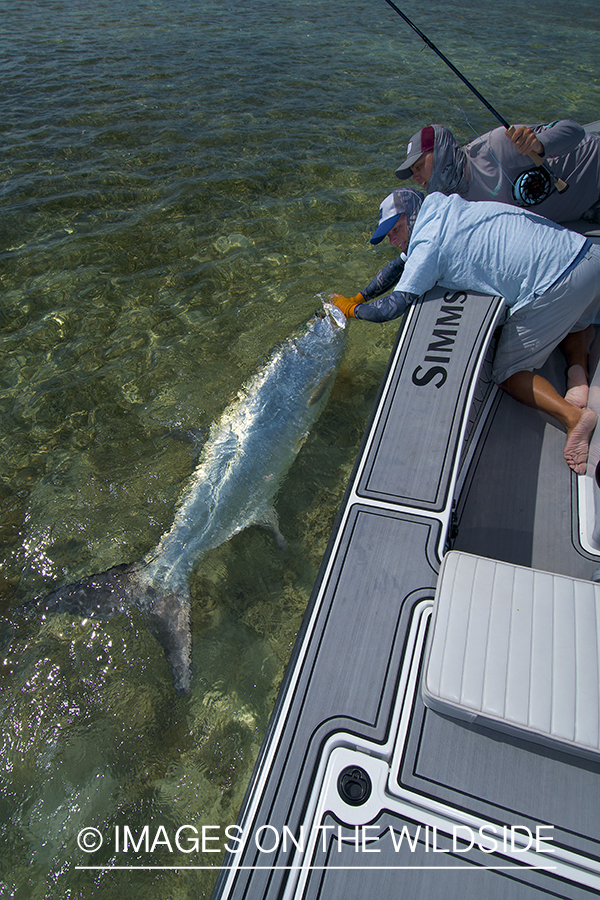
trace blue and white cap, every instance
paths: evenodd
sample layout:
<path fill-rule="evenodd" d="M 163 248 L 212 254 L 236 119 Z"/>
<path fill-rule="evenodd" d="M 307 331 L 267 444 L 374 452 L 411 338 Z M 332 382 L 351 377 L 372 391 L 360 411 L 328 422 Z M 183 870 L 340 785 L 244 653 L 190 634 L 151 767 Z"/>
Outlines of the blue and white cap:
<path fill-rule="evenodd" d="M 405 213 L 407 217 L 408 231 L 410 236 L 424 197 L 422 193 L 413 189 L 396 189 L 382 201 L 379 211 L 379 225 L 370 240 L 370 244 L 379 244 L 395 225 L 402 214 Z"/>

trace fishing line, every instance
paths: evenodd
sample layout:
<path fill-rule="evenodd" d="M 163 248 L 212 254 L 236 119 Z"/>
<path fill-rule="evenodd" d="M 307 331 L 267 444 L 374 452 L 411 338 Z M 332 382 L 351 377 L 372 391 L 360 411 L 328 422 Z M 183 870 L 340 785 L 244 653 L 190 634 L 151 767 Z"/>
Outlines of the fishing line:
<path fill-rule="evenodd" d="M 484 143 L 491 158 L 496 162 L 499 174 L 497 183 L 495 188 L 491 191 L 489 199 L 493 200 L 500 189 L 502 184 L 502 174 L 514 188 L 515 183 L 509 172 L 506 171 L 494 152 L 488 141 L 485 140 L 485 135 L 483 126 L 473 124 L 460 96 L 453 88 L 453 82 L 446 81 L 443 85 L 430 86 L 430 92 L 439 93 L 439 97 L 447 103 L 449 102 L 457 112 L 464 120 L 468 129 L 472 132 L 474 136 Z"/>
<path fill-rule="evenodd" d="M 466 109 L 457 93 L 453 90 L 450 84 L 446 84 L 444 88 L 446 95 L 446 99 L 451 101 L 457 111 L 459 111 L 468 127 L 473 133 L 477 139 L 478 138 L 486 145 L 487 151 L 492 159 L 496 162 L 499 170 L 504 176 L 514 187 L 515 183 L 508 172 L 504 169 L 500 161 L 495 154 L 493 149 L 485 139 L 480 127 L 473 124 Z M 566 179 L 572 179 L 579 169 L 583 167 L 585 163 L 585 159 L 581 159 L 565 176 Z M 499 180 L 496 191 L 500 188 L 501 180 Z M 439 87 L 438 87 L 441 96 L 443 93 Z M 528 173 L 521 173 L 523 175 Z M 538 200 L 535 202 L 542 202 Z"/>
<path fill-rule="evenodd" d="M 481 128 L 475 126 L 472 122 L 458 95 L 452 89 L 450 85 L 446 85 L 444 89 L 446 96 L 446 100 L 450 100 L 456 109 L 460 114 L 473 135 L 484 143 L 490 156 L 496 163 L 499 171 L 498 180 L 495 188 L 490 193 L 489 199 L 493 200 L 501 188 L 503 175 L 514 188 L 514 182 L 509 173 L 503 167 L 489 144 L 485 139 Z"/>
<path fill-rule="evenodd" d="M 458 95 L 457 95 L 448 84 L 445 88 L 447 95 L 453 102 L 457 110 L 459 110 L 468 127 L 479 140 L 484 143 L 491 158 L 496 162 L 499 173 L 498 181 L 495 188 L 491 191 L 490 198 L 492 201 L 500 189 L 502 184 L 502 174 L 513 187 L 513 194 L 515 189 L 515 182 L 512 178 L 509 172 L 505 170 L 502 164 L 495 154 L 493 149 L 485 138 L 480 128 L 475 126 L 472 122 Z M 537 200 L 534 202 L 541 202 L 541 200 Z"/>
<path fill-rule="evenodd" d="M 548 167 L 540 156 L 531 150 L 528 155 L 536 165 L 537 170 L 530 170 L 519 175 L 513 184 L 515 198 L 525 205 L 534 205 L 547 197 L 553 184 L 558 192 L 563 192 L 568 188 L 568 184 L 554 174 Z M 515 130 L 469 81 L 432 42 L 399 8 L 392 0 L 385 0 L 392 9 L 413 29 L 429 48 L 433 50 L 436 54 L 480 101 L 507 130 L 510 137 Z"/>

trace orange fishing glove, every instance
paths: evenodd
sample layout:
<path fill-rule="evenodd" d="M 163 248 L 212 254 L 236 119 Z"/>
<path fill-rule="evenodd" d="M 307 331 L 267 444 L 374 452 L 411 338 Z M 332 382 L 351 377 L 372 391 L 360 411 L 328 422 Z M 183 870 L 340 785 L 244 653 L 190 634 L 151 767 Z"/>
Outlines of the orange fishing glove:
<path fill-rule="evenodd" d="M 339 294 L 333 294 L 329 295 L 329 299 L 343 312 L 346 317 L 355 317 L 354 310 L 357 305 L 364 302 L 364 298 L 361 292 L 353 297 L 349 298 Z"/>

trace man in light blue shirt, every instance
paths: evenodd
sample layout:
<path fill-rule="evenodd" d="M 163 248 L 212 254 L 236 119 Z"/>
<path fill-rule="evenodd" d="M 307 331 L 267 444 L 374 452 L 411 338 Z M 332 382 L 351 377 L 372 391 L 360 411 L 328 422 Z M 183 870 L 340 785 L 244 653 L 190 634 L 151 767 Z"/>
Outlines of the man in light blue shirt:
<path fill-rule="evenodd" d="M 349 299 L 335 293 L 331 298 L 347 316 L 379 322 L 398 317 L 414 302 L 435 285 L 503 296 L 508 311 L 495 355 L 493 379 L 514 398 L 557 419 L 568 430 L 564 458 L 577 475 L 585 473 L 589 444 L 598 416 L 587 408 L 587 357 L 593 330 L 591 324 L 600 305 L 600 246 L 528 210 L 491 202 L 470 203 L 457 195 L 429 194 L 423 202 L 421 193 L 409 189 L 394 190 L 381 204 L 379 225 L 370 242 L 377 244 L 387 235 L 391 243 L 406 252 L 406 261 L 399 280 L 391 294 L 371 301 L 378 278 L 363 292 Z M 567 359 L 569 378 L 567 394 L 562 398 L 548 382 L 536 372 L 559 344 Z"/>

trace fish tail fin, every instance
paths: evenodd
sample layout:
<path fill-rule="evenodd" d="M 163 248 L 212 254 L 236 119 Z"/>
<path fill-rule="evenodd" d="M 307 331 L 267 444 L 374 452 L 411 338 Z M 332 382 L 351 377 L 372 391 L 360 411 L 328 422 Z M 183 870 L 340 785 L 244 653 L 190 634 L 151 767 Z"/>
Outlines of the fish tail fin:
<path fill-rule="evenodd" d="M 191 642 L 190 617 L 191 603 L 189 591 L 185 586 L 174 593 L 157 593 L 153 596 L 150 604 L 143 607 L 147 615 L 151 629 L 161 644 L 171 668 L 176 689 L 183 694 L 189 692 L 191 684 Z"/>
<path fill-rule="evenodd" d="M 135 604 L 135 600 L 131 588 L 131 575 L 133 567 L 125 564 L 114 567 L 102 573 L 89 576 L 77 582 L 59 587 L 49 594 L 24 603 L 19 609 L 28 618 L 40 614 L 65 613 L 85 617 L 97 617 L 107 619 Z"/>
<path fill-rule="evenodd" d="M 138 566 L 134 565 L 120 565 L 99 574 L 90 576 L 76 583 L 58 588 L 44 598 L 31 601 L 21 607 L 21 612 L 28 618 L 38 614 L 65 613 L 86 617 L 96 617 L 106 619 L 133 606 L 138 607 L 145 616 L 152 631 L 161 644 L 172 669 L 175 686 L 178 691 L 185 693 L 189 692 L 191 681 L 191 645 L 190 614 L 191 602 L 188 588 L 184 587 L 176 592 L 168 593 L 140 582 Z"/>

